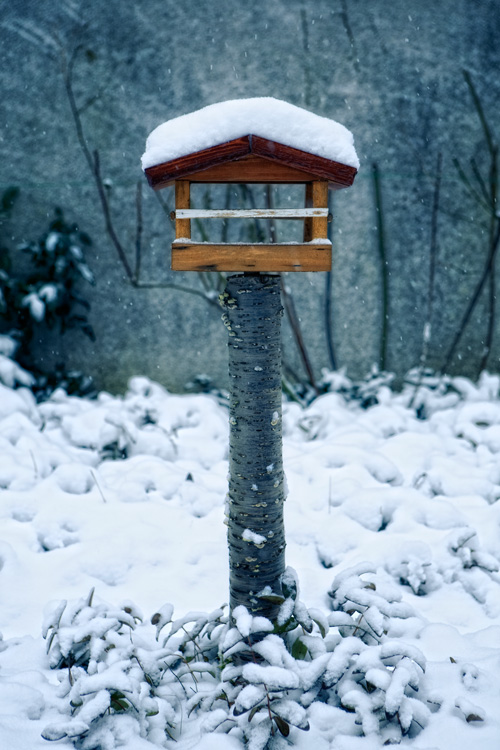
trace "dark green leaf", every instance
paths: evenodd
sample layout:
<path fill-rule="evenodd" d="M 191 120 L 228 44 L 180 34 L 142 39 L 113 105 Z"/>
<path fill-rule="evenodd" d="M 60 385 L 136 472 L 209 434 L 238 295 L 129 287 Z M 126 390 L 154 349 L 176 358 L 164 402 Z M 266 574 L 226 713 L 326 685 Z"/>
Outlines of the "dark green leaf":
<path fill-rule="evenodd" d="M 264 707 L 261 705 L 256 705 L 258 706 L 254 706 L 249 713 L 248 720 L 248 722 L 252 722 L 251 721 L 259 710 L 260 710 Z"/>
<path fill-rule="evenodd" d="M 323 638 L 325 638 L 327 634 L 328 631 L 326 630 L 324 625 L 320 620 L 313 618 L 313 621 L 317 624 Z"/>
<path fill-rule="evenodd" d="M 116 691 L 111 694 L 111 700 L 110 704 L 112 709 L 117 712 L 125 711 L 129 709 L 130 705 L 126 699 L 124 694 L 120 691 Z"/>
<path fill-rule="evenodd" d="M 292 651 L 291 652 L 294 659 L 300 660 L 304 660 L 308 652 L 307 646 L 303 642 L 299 637 L 294 643 L 292 647 Z"/>
<path fill-rule="evenodd" d="M 282 582 L 282 589 L 285 599 L 291 598 L 295 601 L 297 597 L 297 583 L 293 576 L 286 571 L 285 572 L 282 577 L 281 584 Z"/>
<path fill-rule="evenodd" d="M 279 731 L 284 737 L 288 737 L 290 732 L 290 729 L 289 724 L 280 717 L 276 715 L 273 718 Z"/>
<path fill-rule="evenodd" d="M 280 605 L 284 603 L 285 599 L 283 596 L 276 594 L 265 594 L 258 597 L 260 600 L 275 604 L 279 604 Z"/>

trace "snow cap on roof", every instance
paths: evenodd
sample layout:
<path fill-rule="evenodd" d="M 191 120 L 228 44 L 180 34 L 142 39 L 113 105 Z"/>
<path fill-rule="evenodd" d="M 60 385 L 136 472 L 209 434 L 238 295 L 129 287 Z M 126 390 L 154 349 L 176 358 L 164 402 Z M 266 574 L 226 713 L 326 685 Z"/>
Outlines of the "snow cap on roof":
<path fill-rule="evenodd" d="M 335 121 L 318 115 L 286 102 L 269 97 L 260 97 L 221 102 L 165 122 L 152 131 L 146 142 L 146 150 L 142 158 L 142 167 L 145 169 L 251 134 L 359 169 L 359 161 L 354 147 L 353 136 L 349 130 Z"/>

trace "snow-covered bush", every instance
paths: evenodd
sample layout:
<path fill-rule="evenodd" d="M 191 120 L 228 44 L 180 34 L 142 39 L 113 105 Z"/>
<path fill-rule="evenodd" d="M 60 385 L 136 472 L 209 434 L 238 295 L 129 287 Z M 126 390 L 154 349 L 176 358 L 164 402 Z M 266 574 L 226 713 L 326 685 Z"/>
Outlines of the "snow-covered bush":
<path fill-rule="evenodd" d="M 345 572 L 335 579 L 331 592 L 333 613 L 310 610 L 300 601 L 296 574 L 289 568 L 282 578 L 282 597 L 264 590 L 260 595 L 280 603 L 276 622 L 253 616 L 242 606 L 235 608 L 229 623 L 223 607 L 209 614 L 194 612 L 174 621 L 172 605 L 166 605 L 146 624 L 130 602 L 119 608 L 92 602 L 92 597 L 70 604 L 65 601 L 51 607 L 44 624 L 51 668 L 59 670 L 61 721 L 50 724 L 43 732 L 44 739 L 54 740 L 67 737 L 83 750 L 120 747 L 118 723 L 124 715 L 133 720 L 137 734 L 163 747 L 182 733 L 182 718 L 186 713 L 202 733 L 230 733 L 252 750 L 288 747 L 298 731 L 309 731 L 317 703 L 327 704 L 352 715 L 352 734 L 378 735 L 389 744 L 399 742 L 403 734 L 415 734 L 426 724 L 435 702 L 426 700 L 423 684 L 425 658 L 417 648 L 389 636 L 394 620 L 411 619 L 413 612 L 401 602 L 389 583 L 372 574 L 367 582 L 368 565 Z"/>
<path fill-rule="evenodd" d="M 163 740 L 175 718 L 175 710 L 170 700 L 160 689 L 162 670 L 170 667 L 168 655 L 158 650 L 155 643 L 148 644 L 132 637 L 141 615 L 131 603 L 125 603 L 122 607 L 113 608 L 104 603 L 93 604 L 93 590 L 87 598 L 73 603 L 62 601 L 49 610 L 45 619 L 43 633 L 48 642 L 50 667 L 60 670 L 59 697 L 64 700 L 69 715 L 62 721 L 50 724 L 44 729 L 42 736 L 49 741 L 67 737 L 84 750 L 100 749 L 107 750 L 117 746 L 116 717 L 126 713 L 133 714 L 140 735 L 155 739 L 157 734 Z"/>
<path fill-rule="evenodd" d="M 42 328 L 54 329 L 62 334 L 71 329 L 80 329 L 88 338 L 94 339 L 94 332 L 87 318 L 89 304 L 81 295 L 78 289 L 81 280 L 94 285 L 94 277 L 85 259 L 85 251 L 91 246 L 91 240 L 76 224 L 67 222 L 61 209 L 55 208 L 55 218 L 50 222 L 48 230 L 36 241 L 23 244 L 19 249 L 28 256 L 28 263 L 20 267 L 14 266 L 8 247 L 0 245 L 0 332 L 12 338 L 17 345 L 11 354 L 21 365 L 31 371 L 35 371 L 32 352 L 32 342 L 37 339 Z M 37 391 L 50 392 L 61 383 L 70 392 L 85 392 L 89 385 L 80 373 L 67 372 L 59 365 L 55 372 L 48 374 L 37 373 Z M 9 199 L 8 190 L 2 197 L 0 214 L 7 214 L 14 204 L 15 196 Z"/>
<path fill-rule="evenodd" d="M 391 630 L 396 635 L 402 635 L 398 621 L 411 619 L 414 614 L 412 608 L 401 601 L 401 594 L 392 582 L 381 578 L 369 564 L 361 564 L 336 576 L 329 593 L 334 611 L 328 618 L 330 626 L 336 626 L 343 639 L 330 663 L 326 686 L 337 686 L 337 694 L 343 707 L 355 711 L 364 733 L 369 734 L 384 729 L 391 742 L 411 730 L 414 734 L 425 726 L 430 714 L 430 708 L 420 690 L 422 678 L 425 672 L 425 657 L 416 647 L 408 645 L 398 638 L 391 638 Z"/>

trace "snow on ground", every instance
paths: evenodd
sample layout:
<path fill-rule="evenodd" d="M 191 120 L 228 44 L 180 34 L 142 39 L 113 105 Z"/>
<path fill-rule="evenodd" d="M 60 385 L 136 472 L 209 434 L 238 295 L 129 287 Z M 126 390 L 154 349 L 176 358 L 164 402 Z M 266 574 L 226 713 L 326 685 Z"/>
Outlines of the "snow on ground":
<path fill-rule="evenodd" d="M 57 681 L 49 666 L 40 626 L 49 602 L 82 598 L 95 586 L 97 597 L 116 606 L 130 599 L 148 618 L 167 602 L 173 603 L 177 617 L 192 609 L 210 611 L 227 600 L 227 552 L 223 520 L 227 470 L 227 408 L 210 395 L 173 395 L 146 378 L 134 378 L 124 397 L 101 393 L 95 401 L 54 393 L 49 401 L 37 405 L 28 389 L 0 385 L 0 632 L 0 748 L 35 750 L 48 746 L 40 731 L 56 716 L 54 692 Z M 418 646 L 427 659 L 426 685 L 443 704 L 417 738 L 403 740 L 402 745 L 419 750 L 497 750 L 500 739 L 500 426 L 499 377 L 484 375 L 478 385 L 456 377 L 447 390 L 423 392 L 427 419 L 419 419 L 409 405 L 413 390 L 397 394 L 382 386 L 377 404 L 365 409 L 334 391 L 319 397 L 307 409 L 292 403 L 283 404 L 284 454 L 289 493 L 286 505 L 287 561 L 298 573 L 303 601 L 309 606 L 329 610 L 328 590 L 338 572 L 367 560 L 382 577 L 395 583 L 416 614 L 404 635 L 405 642 Z M 300 734 L 297 747 L 304 749 L 369 750 L 381 747 L 379 734 L 364 738 L 342 731 L 342 712 L 315 704 L 315 731 Z M 232 736 L 207 734 L 202 741 L 192 734 L 175 747 L 231 750 L 241 746 Z M 147 740 L 127 736 L 124 716 L 124 745 L 130 750 L 153 748 Z M 54 746 L 73 747 L 66 738 Z"/>

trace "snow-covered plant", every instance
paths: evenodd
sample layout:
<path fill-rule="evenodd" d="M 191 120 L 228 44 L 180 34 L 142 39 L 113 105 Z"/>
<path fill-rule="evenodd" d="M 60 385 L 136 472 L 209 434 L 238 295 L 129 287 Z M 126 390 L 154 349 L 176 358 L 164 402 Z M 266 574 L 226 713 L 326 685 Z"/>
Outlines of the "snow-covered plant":
<path fill-rule="evenodd" d="M 499 571 L 500 566 L 498 560 L 492 555 L 483 551 L 480 547 L 479 540 L 476 531 L 469 526 L 451 534 L 449 539 L 448 548 L 452 555 L 459 559 L 464 569 L 470 569 L 476 567 L 488 573 L 495 573 Z"/>
<path fill-rule="evenodd" d="M 134 722 L 137 733 L 162 747 L 181 733 L 182 717 L 188 716 L 201 733 L 229 733 L 251 750 L 274 750 L 290 746 L 299 732 L 309 730 L 317 703 L 325 703 L 352 714 L 352 734 L 380 735 L 387 744 L 399 742 L 403 734 L 415 734 L 427 723 L 431 704 L 421 687 L 426 661 L 418 649 L 390 636 L 396 621 L 411 619 L 412 611 L 402 603 L 389 582 L 365 565 L 342 573 L 335 579 L 331 592 L 333 611 L 328 614 L 306 607 L 301 601 L 295 571 L 287 569 L 281 580 L 282 595 L 265 590 L 258 595 L 279 605 L 276 621 L 250 614 L 242 605 L 234 609 L 229 620 L 222 607 L 209 614 L 194 612 L 173 620 L 173 607 L 168 603 L 152 616 L 150 624 L 142 623 L 140 614 L 130 602 L 120 608 L 93 602 L 91 597 L 72 604 L 63 602 L 51 608 L 44 625 L 51 667 L 59 670 L 61 709 L 66 718 L 45 728 L 44 739 L 70 738 L 81 750 L 109 750 L 120 746 L 119 722 L 124 715 Z"/>
<path fill-rule="evenodd" d="M 329 372 L 325 370 L 322 377 L 321 389 L 326 392 L 337 392 L 348 402 L 354 401 L 359 403 L 363 409 L 367 409 L 379 403 L 383 393 L 387 393 L 394 379 L 394 374 L 383 371 L 374 366 L 368 375 L 363 379 L 359 381 L 354 381 L 348 378 L 343 370 Z"/>
<path fill-rule="evenodd" d="M 413 613 L 411 606 L 401 602 L 402 595 L 390 579 L 382 580 L 370 563 L 361 563 L 357 566 L 345 570 L 334 579 L 329 594 L 332 601 L 332 609 L 339 614 L 329 616 L 330 624 L 337 626 L 341 635 L 345 637 L 355 635 L 366 644 L 380 643 L 381 639 L 388 634 L 394 619 L 406 619 L 412 617 Z"/>
<path fill-rule="evenodd" d="M 87 598 L 71 603 L 62 600 L 47 613 L 43 628 L 43 636 L 47 639 L 50 667 L 61 670 L 59 696 L 70 713 L 61 721 L 46 726 L 42 734 L 45 740 L 57 740 L 67 737 L 83 750 L 110 750 L 117 746 L 116 717 L 126 713 L 132 714 L 138 726 L 138 734 L 163 742 L 175 718 L 175 711 L 168 695 L 160 687 L 162 672 L 168 668 L 166 664 L 160 668 L 157 643 L 148 644 L 132 637 L 138 623 L 142 620 L 141 614 L 130 602 L 114 609 L 105 603 L 94 604 L 92 591 Z"/>
<path fill-rule="evenodd" d="M 94 332 L 87 318 L 89 303 L 79 294 L 78 287 L 81 280 L 94 285 L 94 277 L 84 257 L 91 244 L 91 239 L 74 224 L 66 221 L 61 209 L 56 208 L 54 217 L 45 233 L 36 241 L 23 244 L 18 248 L 28 256 L 29 263 L 19 268 L 14 266 L 8 248 L 0 246 L 0 332 L 10 335 L 18 344 L 16 359 L 29 370 L 34 370 L 32 359 L 31 345 L 41 328 L 55 329 L 61 334 L 71 329 L 79 329 L 94 341 Z M 41 389 L 52 390 L 64 376 L 69 386 L 81 391 L 75 375 L 59 372 L 57 378 L 45 376 L 40 385 Z M 2 199 L 2 207 L 8 198 L 5 193 Z M 13 197 L 8 205 L 12 207 Z"/>
<path fill-rule="evenodd" d="M 381 730 L 389 743 L 398 742 L 401 734 L 415 733 L 425 726 L 430 714 L 431 701 L 427 702 L 419 691 L 422 678 L 425 672 L 425 656 L 417 649 L 390 635 L 400 635 L 401 628 L 400 621 L 413 617 L 413 609 L 401 601 L 401 594 L 392 582 L 377 574 L 370 564 L 361 564 L 341 573 L 335 578 L 329 593 L 333 610 L 328 619 L 330 626 L 335 626 L 342 638 L 329 665 L 325 685 L 330 688 L 335 687 L 341 707 L 354 711 L 364 734 L 371 734 Z"/>
<path fill-rule="evenodd" d="M 282 579 L 282 597 L 263 590 L 259 596 L 268 599 L 279 600 L 281 604 L 275 623 L 262 616 L 253 617 L 242 605 L 234 609 L 231 622 L 218 635 L 218 681 L 201 686 L 196 694 L 190 698 L 187 705 L 188 711 L 209 712 L 209 716 L 202 722 L 202 732 L 232 732 L 241 738 L 250 750 L 285 747 L 289 744 L 282 738 L 288 738 L 295 729 L 309 730 L 306 708 L 300 702 L 302 691 L 300 667 L 310 647 L 316 651 L 312 643 L 321 629 L 320 641 L 328 628 L 326 620 L 320 613 L 309 612 L 299 600 L 297 583 L 294 572 L 288 569 Z M 298 632 L 313 634 L 310 644 L 298 640 Z"/>

